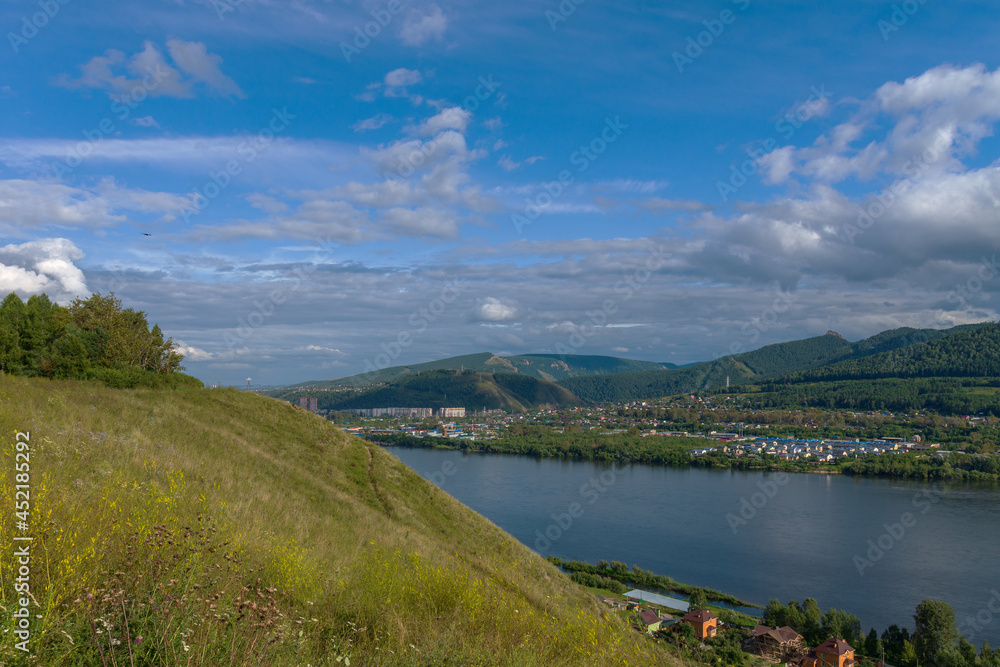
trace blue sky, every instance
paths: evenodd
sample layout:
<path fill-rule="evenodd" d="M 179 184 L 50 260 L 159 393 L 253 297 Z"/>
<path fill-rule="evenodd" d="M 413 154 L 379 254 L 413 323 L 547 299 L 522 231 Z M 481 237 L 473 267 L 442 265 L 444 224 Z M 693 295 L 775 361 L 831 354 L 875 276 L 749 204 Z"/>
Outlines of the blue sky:
<path fill-rule="evenodd" d="M 371 2 L 246 0 L 106 2 L 99 11 L 77 0 L 0 1 L 0 110 L 0 292 L 47 293 L 63 304 L 89 292 L 113 290 L 127 305 L 143 310 L 183 347 L 189 372 L 208 382 L 274 384 L 348 376 L 368 369 L 474 352 L 602 354 L 685 363 L 834 330 L 853 340 L 899 326 L 939 327 L 994 318 L 1000 218 L 998 25 L 1000 13 L 992 2 L 810 2 L 739 0 L 692 2 Z"/>

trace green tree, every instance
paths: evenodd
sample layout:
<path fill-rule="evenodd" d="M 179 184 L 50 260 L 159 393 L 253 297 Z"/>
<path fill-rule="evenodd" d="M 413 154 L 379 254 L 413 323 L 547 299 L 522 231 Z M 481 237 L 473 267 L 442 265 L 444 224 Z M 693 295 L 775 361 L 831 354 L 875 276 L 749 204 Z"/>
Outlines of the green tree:
<path fill-rule="evenodd" d="M 881 660 L 882 648 L 881 642 L 875 629 L 871 628 L 864 645 L 864 653 L 871 658 L 878 660 Z"/>
<path fill-rule="evenodd" d="M 708 609 L 708 601 L 705 592 L 700 588 L 696 588 L 691 594 L 689 599 L 690 610 Z"/>
<path fill-rule="evenodd" d="M 53 346 L 53 355 L 42 362 L 51 367 L 47 374 L 59 378 L 80 378 L 86 376 L 86 372 L 91 365 L 87 349 L 79 334 L 75 332 L 61 337 Z"/>
<path fill-rule="evenodd" d="M 913 644 L 916 655 L 921 663 L 929 663 L 936 659 L 943 650 L 953 648 L 957 640 L 958 635 L 955 624 L 955 614 L 953 609 L 945 602 L 933 600 L 924 600 L 918 604 L 914 615 L 915 627 L 913 638 Z"/>
<path fill-rule="evenodd" d="M 24 319 L 24 305 L 17 293 L 11 292 L 4 299 L 0 306 L 0 370 L 10 373 L 18 373 L 22 371 L 23 367 L 24 352 L 20 344 L 20 332 L 22 328 Z"/>

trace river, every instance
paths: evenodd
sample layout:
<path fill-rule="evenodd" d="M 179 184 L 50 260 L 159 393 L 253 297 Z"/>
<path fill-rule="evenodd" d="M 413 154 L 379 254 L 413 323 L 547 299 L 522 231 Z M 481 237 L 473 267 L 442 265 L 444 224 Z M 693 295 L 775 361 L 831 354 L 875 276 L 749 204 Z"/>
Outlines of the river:
<path fill-rule="evenodd" d="M 994 486 L 959 485 L 814 474 L 791 474 L 594 463 L 399 447 L 385 447 L 411 468 L 539 553 L 584 561 L 617 560 L 690 584 L 721 590 L 762 606 L 772 597 L 785 602 L 814 597 L 824 611 L 832 606 L 858 615 L 865 633 L 873 626 L 879 633 L 892 623 L 912 630 L 914 607 L 923 599 L 943 600 L 955 609 L 960 631 L 978 647 L 986 640 L 1000 646 L 1000 491 Z"/>

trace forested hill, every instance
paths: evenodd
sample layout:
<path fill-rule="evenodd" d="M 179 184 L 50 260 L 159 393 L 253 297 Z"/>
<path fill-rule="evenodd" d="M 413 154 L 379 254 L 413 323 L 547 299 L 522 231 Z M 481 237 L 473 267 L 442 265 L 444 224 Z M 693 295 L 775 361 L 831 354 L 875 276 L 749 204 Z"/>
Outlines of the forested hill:
<path fill-rule="evenodd" d="M 539 407 L 562 407 L 578 405 L 582 402 L 569 391 L 553 383 L 514 373 L 485 373 L 444 369 L 423 372 L 389 384 L 346 396 L 343 392 L 319 392 L 318 397 L 319 409 L 338 410 L 393 407 L 425 407 L 429 408 L 464 407 L 470 410 L 497 409 L 516 411 Z M 279 399 L 294 400 L 300 395 L 317 395 L 307 390 L 291 388 L 272 394 Z"/>
<path fill-rule="evenodd" d="M 834 332 L 811 338 L 766 346 L 754 351 L 723 357 L 717 360 L 673 370 L 618 374 L 613 376 L 597 376 L 570 378 L 558 383 L 583 399 L 597 402 L 634 400 L 723 388 L 728 380 L 732 387 L 812 371 L 820 372 L 830 365 L 886 354 L 957 335 L 971 333 L 991 324 L 961 326 L 945 330 L 903 328 L 887 331 L 854 343 L 848 341 Z"/>
<path fill-rule="evenodd" d="M 987 323 L 971 328 L 963 328 L 949 335 L 937 337 L 924 344 L 913 345 L 857 359 L 850 360 L 795 374 L 786 379 L 790 382 L 807 382 L 893 378 L 960 377 L 997 377 L 1000 373 L 1000 323 Z"/>
<path fill-rule="evenodd" d="M 528 354 L 503 357 L 487 352 L 447 358 L 419 364 L 389 367 L 335 380 L 305 382 L 297 384 L 294 388 L 322 389 L 333 388 L 364 387 L 394 381 L 430 370 L 465 370 L 491 374 L 512 373 L 553 382 L 566 378 L 596 374 L 606 374 L 675 368 L 674 364 L 668 364 L 596 355 L 560 355 Z"/>
<path fill-rule="evenodd" d="M 87 300 L 76 299 L 66 308 L 54 303 L 44 294 L 32 296 L 25 302 L 13 291 L 0 302 L 0 373 L 58 379 L 97 379 L 112 387 L 165 386 L 183 384 L 201 386 L 201 381 L 180 372 L 183 356 L 176 351 L 172 338 L 165 339 L 158 325 L 149 328 L 145 313 L 124 307 L 113 293 L 107 295 L 93 294 Z"/>

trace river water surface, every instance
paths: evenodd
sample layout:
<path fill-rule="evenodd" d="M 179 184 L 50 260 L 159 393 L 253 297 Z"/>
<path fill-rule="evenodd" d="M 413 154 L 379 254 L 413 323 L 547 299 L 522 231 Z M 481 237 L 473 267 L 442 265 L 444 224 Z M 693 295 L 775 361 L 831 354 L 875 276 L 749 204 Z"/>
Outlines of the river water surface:
<path fill-rule="evenodd" d="M 783 474 L 632 465 L 622 466 L 499 455 L 463 454 L 454 451 L 386 447 L 406 464 L 540 554 L 587 561 L 616 560 L 669 576 L 681 582 L 721 590 L 762 606 L 773 596 L 785 603 L 814 596 L 823 610 L 836 606 L 859 616 L 865 633 L 873 626 L 879 632 L 892 623 L 913 629 L 913 611 L 922 599 L 941 599 L 954 607 L 961 632 L 978 647 L 986 640 L 1000 646 L 1000 491 L 994 486 L 953 485 L 817 474 Z"/>

